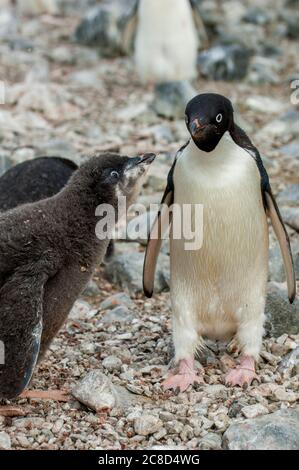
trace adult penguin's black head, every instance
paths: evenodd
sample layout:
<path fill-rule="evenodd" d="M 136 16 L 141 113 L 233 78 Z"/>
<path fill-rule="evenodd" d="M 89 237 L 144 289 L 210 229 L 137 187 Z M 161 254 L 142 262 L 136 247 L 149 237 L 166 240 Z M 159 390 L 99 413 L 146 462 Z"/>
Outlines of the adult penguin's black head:
<path fill-rule="evenodd" d="M 186 125 L 194 142 L 198 148 L 206 152 L 214 150 L 225 132 L 229 130 L 233 123 L 233 108 L 230 100 L 221 95 L 213 93 L 207 93 L 198 95 L 191 100 L 187 105 L 185 113 Z"/>

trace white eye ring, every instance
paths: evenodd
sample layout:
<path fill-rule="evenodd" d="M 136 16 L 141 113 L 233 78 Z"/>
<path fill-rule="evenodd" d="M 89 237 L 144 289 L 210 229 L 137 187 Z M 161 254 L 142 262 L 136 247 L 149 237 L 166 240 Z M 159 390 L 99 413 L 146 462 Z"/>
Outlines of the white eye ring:
<path fill-rule="evenodd" d="M 221 122 L 223 117 L 221 113 L 219 113 L 216 117 L 216 122 L 219 123 Z"/>
<path fill-rule="evenodd" d="M 119 174 L 116 170 L 112 170 L 110 174 L 110 175 L 113 179 L 117 179 L 119 178 Z"/>

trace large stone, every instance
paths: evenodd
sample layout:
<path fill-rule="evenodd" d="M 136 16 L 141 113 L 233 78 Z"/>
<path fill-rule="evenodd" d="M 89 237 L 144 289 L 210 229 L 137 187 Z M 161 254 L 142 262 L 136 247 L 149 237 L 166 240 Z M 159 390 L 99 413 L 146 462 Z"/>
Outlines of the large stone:
<path fill-rule="evenodd" d="M 142 292 L 142 278 L 144 258 L 144 253 L 136 252 L 126 252 L 119 255 L 115 255 L 114 259 L 106 266 L 105 271 L 106 276 L 109 281 L 118 285 L 123 289 L 126 289 L 134 293 L 138 293 Z M 155 280 L 155 291 L 160 292 L 169 288 L 169 257 L 162 253 L 160 253 L 157 266 Z"/>
<path fill-rule="evenodd" d="M 101 54 L 106 57 L 115 57 L 126 54 L 131 45 L 125 41 L 125 29 L 134 12 L 137 5 L 137 0 L 114 0 L 113 2 L 106 0 L 88 11 L 86 15 L 78 26 L 75 32 L 75 38 L 79 43 L 92 46 L 96 46 Z"/>
<path fill-rule="evenodd" d="M 197 93 L 190 83 L 186 81 L 176 81 L 172 82 L 161 83 L 155 86 L 155 97 L 153 105 L 154 110 L 156 111 L 158 115 L 165 117 L 169 119 L 178 119 L 184 117 L 185 109 L 187 104 Z"/>
<path fill-rule="evenodd" d="M 273 336 L 278 337 L 285 333 L 290 334 L 298 334 L 299 328 L 299 300 L 296 298 L 293 304 L 289 303 L 285 286 L 278 283 L 272 282 L 268 284 L 268 295 L 267 295 L 265 311 L 266 319 L 265 326 L 266 332 Z"/>
<path fill-rule="evenodd" d="M 200 72 L 203 76 L 216 80 L 225 80 L 229 81 L 243 79 L 247 73 L 251 53 L 246 47 L 236 44 L 230 45 L 217 45 L 207 50 L 200 53 L 198 57 L 198 64 Z"/>
<path fill-rule="evenodd" d="M 111 381 L 108 377 L 98 370 L 92 370 L 76 385 L 72 391 L 72 395 L 79 401 L 95 411 L 99 411 L 105 409 L 111 409 L 115 407 L 126 408 L 136 402 L 136 396 L 127 391 L 124 387 L 115 385 Z"/>
<path fill-rule="evenodd" d="M 223 441 L 224 448 L 231 450 L 299 450 L 299 410 L 290 409 L 288 410 L 280 410 L 274 413 L 248 420 L 241 423 L 231 425 L 224 434 Z"/>

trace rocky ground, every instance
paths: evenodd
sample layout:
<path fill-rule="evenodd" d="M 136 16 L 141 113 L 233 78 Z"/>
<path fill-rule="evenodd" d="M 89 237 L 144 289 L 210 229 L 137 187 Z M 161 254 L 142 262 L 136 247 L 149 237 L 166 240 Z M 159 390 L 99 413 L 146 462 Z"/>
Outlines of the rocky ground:
<path fill-rule="evenodd" d="M 145 300 L 141 291 L 141 274 L 144 240 L 117 242 L 115 257 L 109 265 L 100 267 L 82 298 L 77 301 L 64 328 L 53 343 L 45 359 L 36 370 L 30 389 L 46 390 L 50 389 L 67 390 L 66 402 L 37 399 L 20 399 L 6 404 L 16 408 L 7 416 L 0 416 L 0 449 L 119 449 L 156 448 L 211 449 L 298 448 L 299 436 L 298 386 L 299 348 L 299 316 L 298 299 L 292 307 L 287 304 L 283 268 L 277 245 L 271 231 L 269 290 L 267 305 L 267 330 L 258 371 L 261 381 L 244 390 L 226 387 L 223 382 L 224 374 L 236 359 L 236 353 L 222 343 L 207 342 L 207 348 L 199 359 L 205 370 L 205 384 L 178 395 L 162 392 L 160 382 L 171 356 L 171 315 L 168 289 L 169 277 L 167 244 L 158 266 L 158 292 L 153 299 Z M 62 155 L 81 163 L 88 154 L 111 150 L 133 155 L 150 151 L 159 154 L 138 201 L 147 205 L 159 202 L 167 173 L 175 152 L 187 139 L 183 117 L 170 120 L 158 116 L 152 105 L 153 100 L 165 103 L 179 117 L 180 111 L 168 92 L 146 88 L 139 84 L 132 61 L 125 57 L 112 59 L 100 57 L 97 50 L 75 43 L 72 37 L 80 18 L 74 14 L 23 18 L 18 22 L 8 16 L 3 18 L 3 10 L 0 14 L 0 76 L 6 87 L 5 104 L 0 106 L 0 169 L 40 155 Z M 233 99 L 239 122 L 249 133 L 263 156 L 288 229 L 293 247 L 297 276 L 299 272 L 299 109 L 291 100 L 291 79 L 299 78 L 297 29 L 292 30 L 292 10 L 264 7 L 264 16 L 245 8 L 246 2 L 227 2 L 223 12 L 216 1 L 204 2 L 203 16 L 213 42 L 233 31 L 241 50 L 250 39 L 251 54 L 242 81 L 238 75 L 241 65 L 227 68 L 232 56 L 237 62 L 241 56 L 224 48 L 224 67 L 215 66 L 214 55 L 201 57 L 201 74 L 194 86 L 198 92 L 217 91 Z M 237 78 L 233 81 L 213 80 L 216 78 Z M 265 7 L 270 2 L 255 2 Z M 297 2 L 288 2 L 290 8 Z"/>

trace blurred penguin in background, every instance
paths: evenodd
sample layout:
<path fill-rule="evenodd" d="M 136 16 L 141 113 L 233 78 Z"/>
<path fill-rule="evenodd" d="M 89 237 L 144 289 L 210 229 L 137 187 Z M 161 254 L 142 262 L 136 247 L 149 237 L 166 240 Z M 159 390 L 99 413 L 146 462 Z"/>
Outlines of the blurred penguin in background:
<path fill-rule="evenodd" d="M 158 83 L 194 79 L 197 75 L 197 51 L 202 46 L 206 39 L 204 28 L 198 9 L 197 1 L 191 0 L 139 0 L 137 7 L 135 20 L 136 28 L 134 47 L 134 54 L 137 73 L 142 83 Z"/>

